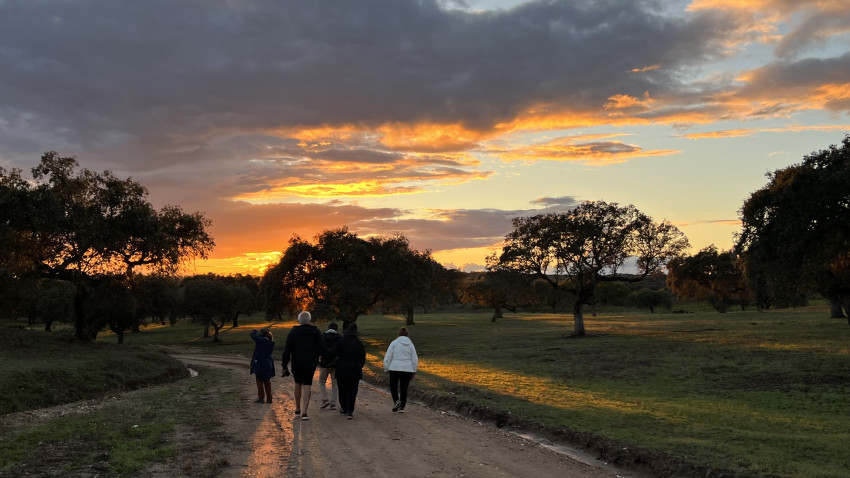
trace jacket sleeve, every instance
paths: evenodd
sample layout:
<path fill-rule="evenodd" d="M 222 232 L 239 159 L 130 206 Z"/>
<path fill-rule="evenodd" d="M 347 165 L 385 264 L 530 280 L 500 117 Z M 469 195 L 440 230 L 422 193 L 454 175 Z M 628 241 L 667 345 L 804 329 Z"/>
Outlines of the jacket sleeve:
<path fill-rule="evenodd" d="M 412 355 L 411 359 L 412 361 L 414 374 L 418 369 L 418 356 L 416 352 L 415 345 L 414 347 L 411 343 Z"/>
<path fill-rule="evenodd" d="M 288 333 L 282 356 L 281 363 L 284 368 L 287 368 L 291 357 L 292 352 L 291 345 L 292 345 L 293 329 Z"/>
<path fill-rule="evenodd" d="M 392 361 L 393 353 L 393 351 L 395 343 L 393 341 L 389 346 L 385 354 L 385 356 L 383 362 L 383 367 L 385 372 L 387 372 L 390 365 Z"/>
<path fill-rule="evenodd" d="M 359 346 L 359 360 L 361 367 L 365 366 L 366 360 L 366 353 L 365 348 L 361 342 Z"/>

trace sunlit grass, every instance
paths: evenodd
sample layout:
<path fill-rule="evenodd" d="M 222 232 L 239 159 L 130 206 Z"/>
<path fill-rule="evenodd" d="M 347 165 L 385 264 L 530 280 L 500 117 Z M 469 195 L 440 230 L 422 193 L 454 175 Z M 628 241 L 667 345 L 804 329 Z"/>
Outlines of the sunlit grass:
<path fill-rule="evenodd" d="M 547 314 L 509 315 L 492 324 L 486 314 L 438 314 L 417 316 L 417 325 L 408 328 L 420 354 L 420 373 L 413 386 L 463 399 L 548 426 L 566 426 L 576 430 L 590 432 L 695 462 L 752 476 L 838 477 L 850 475 L 850 460 L 843 446 L 850 435 L 850 379 L 849 329 L 846 320 L 829 319 L 824 306 L 785 311 L 675 314 L 617 314 L 586 317 L 587 338 L 571 338 L 572 317 Z M 398 317 L 363 317 L 359 322 L 378 360 L 403 321 Z"/>

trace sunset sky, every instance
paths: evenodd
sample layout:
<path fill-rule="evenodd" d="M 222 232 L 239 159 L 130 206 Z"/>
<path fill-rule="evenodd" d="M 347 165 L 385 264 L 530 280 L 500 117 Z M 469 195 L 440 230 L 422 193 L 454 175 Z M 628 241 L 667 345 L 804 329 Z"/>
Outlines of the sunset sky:
<path fill-rule="evenodd" d="M 729 249 L 740 226 L 738 211 L 749 194 L 767 183 L 765 173 L 800 161 L 804 155 L 840 142 L 850 130 L 850 8 L 848 0 L 541 1 L 313 0 L 0 0 L 0 167 L 30 170 L 48 149 L 77 158 L 83 167 L 129 176 L 147 186 L 154 205 L 178 204 L 187 212 L 202 211 L 211 221 L 216 247 L 210 260 L 195 263 L 189 273 L 258 273 L 283 250 L 294 233 L 308 240 L 322 230 L 345 226 L 360 236 L 404 234 L 416 250 L 430 249 L 437 260 L 450 267 L 475 270 L 511 230 L 510 218 L 566 210 L 585 199 L 631 204 L 657 220 L 668 219 L 688 236 L 694 252 L 710 244 Z"/>

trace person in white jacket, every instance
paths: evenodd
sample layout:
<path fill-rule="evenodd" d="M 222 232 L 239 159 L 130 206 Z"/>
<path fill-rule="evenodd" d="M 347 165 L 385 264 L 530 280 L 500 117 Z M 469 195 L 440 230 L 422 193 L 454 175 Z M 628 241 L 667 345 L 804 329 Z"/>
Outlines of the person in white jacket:
<path fill-rule="evenodd" d="M 393 404 L 392 412 L 404 413 L 406 404 L 409 384 L 418 369 L 418 357 L 414 346 L 408 335 L 408 330 L 404 326 L 399 329 L 398 337 L 389 345 L 383 363 L 384 371 L 390 374 L 390 388 Z"/>

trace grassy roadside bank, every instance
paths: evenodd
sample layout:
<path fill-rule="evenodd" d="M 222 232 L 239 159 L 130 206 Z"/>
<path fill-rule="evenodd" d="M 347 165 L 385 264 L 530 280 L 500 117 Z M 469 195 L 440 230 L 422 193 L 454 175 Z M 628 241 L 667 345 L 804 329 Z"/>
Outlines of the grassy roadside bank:
<path fill-rule="evenodd" d="M 562 430 L 601 437 L 717 470 L 728 470 L 727 476 L 837 477 L 850 475 L 850 461 L 843 447 L 850 435 L 850 379 L 850 331 L 845 320 L 830 319 L 822 306 L 787 311 L 672 314 L 639 314 L 604 311 L 597 317 L 587 317 L 588 338 L 570 338 L 571 316 L 544 314 L 513 314 L 493 324 L 487 314 L 421 314 L 410 330 L 421 359 L 420 372 L 411 387 L 438 404 L 441 399 L 551 430 Z M 238 329 L 223 329 L 221 344 L 200 337 L 200 327 L 183 322 L 173 327 L 152 327 L 126 337 L 125 348 L 148 344 L 177 344 L 212 353 L 250 353 L 253 345 L 247 334 L 253 327 L 270 324 L 249 316 Z M 368 346 L 370 380 L 383 380 L 380 363 L 387 345 L 404 321 L 393 316 L 365 316 L 358 321 L 362 337 Z M 292 322 L 271 324 L 280 351 Z"/>

